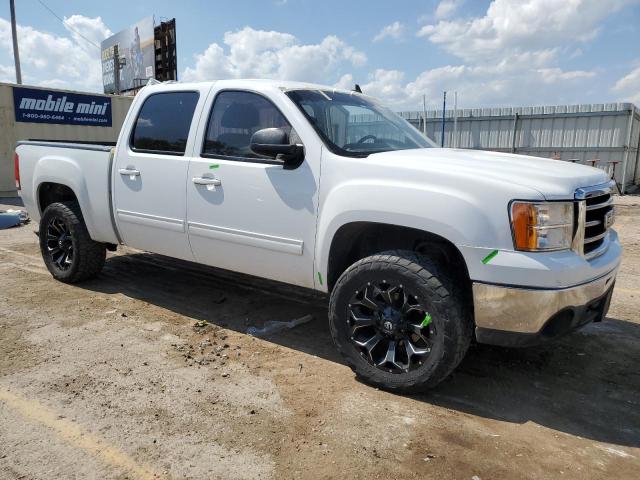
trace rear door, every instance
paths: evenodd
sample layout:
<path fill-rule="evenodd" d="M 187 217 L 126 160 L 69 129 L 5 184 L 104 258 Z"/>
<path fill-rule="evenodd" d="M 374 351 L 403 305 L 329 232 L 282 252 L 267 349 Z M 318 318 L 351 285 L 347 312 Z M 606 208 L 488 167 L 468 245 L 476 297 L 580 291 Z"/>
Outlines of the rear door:
<path fill-rule="evenodd" d="M 197 121 L 193 114 L 202 110 L 198 103 L 204 103 L 209 87 L 178 90 L 174 88 L 152 91 L 146 95 L 144 89 L 139 95 L 145 95 L 140 101 L 141 106 L 133 123 L 129 137 L 120 139 L 115 166 L 113 185 L 115 204 L 115 217 L 122 240 L 129 246 L 182 259 L 193 259 L 186 229 L 186 206 L 185 187 L 190 157 L 184 152 L 190 152 Z"/>

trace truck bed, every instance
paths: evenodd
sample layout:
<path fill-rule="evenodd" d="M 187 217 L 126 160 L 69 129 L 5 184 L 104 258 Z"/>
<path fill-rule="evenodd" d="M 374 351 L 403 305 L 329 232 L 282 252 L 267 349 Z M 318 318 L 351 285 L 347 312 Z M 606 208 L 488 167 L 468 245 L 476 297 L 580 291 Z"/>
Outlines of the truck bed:
<path fill-rule="evenodd" d="M 18 141 L 15 147 L 22 145 L 32 145 L 59 148 L 65 148 L 82 149 L 100 151 L 109 151 L 116 146 L 116 142 L 84 142 L 69 140 L 58 140 L 36 139 L 30 139 L 28 140 Z"/>
<path fill-rule="evenodd" d="M 111 190 L 112 168 L 114 145 L 105 143 L 100 144 L 84 142 L 39 140 L 18 141 L 15 152 L 19 155 L 20 175 L 22 180 L 20 196 L 35 222 L 39 222 L 42 212 L 37 186 L 49 183 L 65 185 L 72 189 L 79 202 L 84 219 L 92 239 L 109 243 L 119 243 L 113 219 Z"/>

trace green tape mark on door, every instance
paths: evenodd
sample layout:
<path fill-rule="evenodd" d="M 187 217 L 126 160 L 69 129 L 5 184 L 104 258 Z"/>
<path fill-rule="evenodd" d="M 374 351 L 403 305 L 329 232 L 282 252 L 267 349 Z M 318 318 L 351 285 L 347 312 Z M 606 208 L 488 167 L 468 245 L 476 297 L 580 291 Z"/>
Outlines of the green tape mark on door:
<path fill-rule="evenodd" d="M 212 164 L 208 167 L 211 169 L 215 169 L 219 168 L 220 165 L 218 164 Z"/>

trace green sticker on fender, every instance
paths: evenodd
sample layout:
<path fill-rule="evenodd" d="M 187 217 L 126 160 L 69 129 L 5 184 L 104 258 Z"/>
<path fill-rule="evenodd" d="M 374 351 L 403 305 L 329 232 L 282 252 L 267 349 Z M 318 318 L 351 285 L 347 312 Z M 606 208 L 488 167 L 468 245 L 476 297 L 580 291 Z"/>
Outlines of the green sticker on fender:
<path fill-rule="evenodd" d="M 499 252 L 498 250 L 494 250 L 485 257 L 482 261 L 483 264 L 486 264 L 490 262 Z"/>

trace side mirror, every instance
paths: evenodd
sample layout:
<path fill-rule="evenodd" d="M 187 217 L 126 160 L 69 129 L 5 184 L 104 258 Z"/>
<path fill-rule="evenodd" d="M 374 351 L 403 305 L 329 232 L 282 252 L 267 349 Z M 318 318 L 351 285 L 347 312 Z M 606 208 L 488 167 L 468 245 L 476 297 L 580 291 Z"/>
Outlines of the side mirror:
<path fill-rule="evenodd" d="M 279 128 L 266 128 L 256 131 L 252 136 L 250 142 L 250 147 L 253 152 L 259 155 L 265 156 L 282 161 L 285 169 L 292 169 L 298 167 L 302 162 L 304 158 L 304 148 L 302 145 L 290 144 L 288 134 L 283 130 Z"/>

